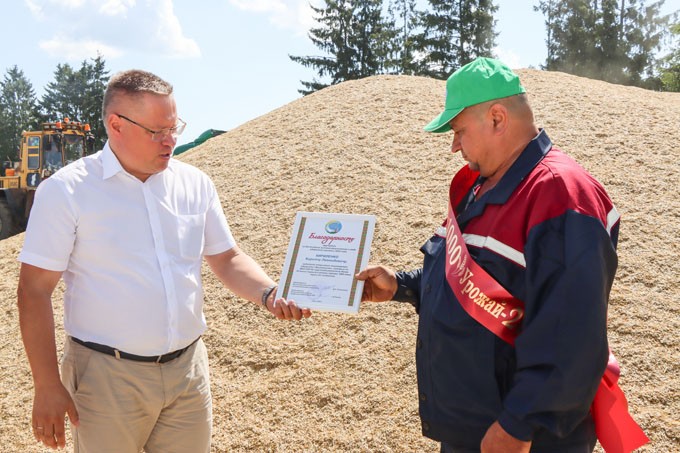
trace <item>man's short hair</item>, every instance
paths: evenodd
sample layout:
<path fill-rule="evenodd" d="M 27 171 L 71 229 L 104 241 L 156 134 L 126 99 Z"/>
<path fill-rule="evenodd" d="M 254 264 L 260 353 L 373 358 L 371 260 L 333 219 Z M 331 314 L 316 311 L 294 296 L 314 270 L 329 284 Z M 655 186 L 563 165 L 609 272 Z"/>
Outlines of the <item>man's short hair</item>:
<path fill-rule="evenodd" d="M 104 94 L 102 106 L 102 116 L 105 122 L 107 114 L 107 110 L 113 99 L 121 95 L 132 97 L 136 97 L 145 94 L 153 94 L 169 96 L 173 93 L 173 86 L 155 74 L 141 70 L 133 69 L 120 72 L 113 75 L 110 79 Z"/>

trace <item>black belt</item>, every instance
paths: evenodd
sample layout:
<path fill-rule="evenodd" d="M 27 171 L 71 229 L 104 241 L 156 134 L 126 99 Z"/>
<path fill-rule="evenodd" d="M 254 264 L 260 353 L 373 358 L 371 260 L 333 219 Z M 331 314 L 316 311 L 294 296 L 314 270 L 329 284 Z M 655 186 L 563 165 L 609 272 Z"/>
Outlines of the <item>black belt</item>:
<path fill-rule="evenodd" d="M 119 359 L 121 358 L 141 362 L 148 362 L 165 363 L 175 359 L 182 355 L 185 351 L 200 339 L 200 337 L 184 348 L 165 354 L 157 356 L 143 356 L 127 353 L 108 346 L 96 343 L 84 341 L 74 337 L 70 337 L 73 341 L 92 350 L 113 356 Z"/>

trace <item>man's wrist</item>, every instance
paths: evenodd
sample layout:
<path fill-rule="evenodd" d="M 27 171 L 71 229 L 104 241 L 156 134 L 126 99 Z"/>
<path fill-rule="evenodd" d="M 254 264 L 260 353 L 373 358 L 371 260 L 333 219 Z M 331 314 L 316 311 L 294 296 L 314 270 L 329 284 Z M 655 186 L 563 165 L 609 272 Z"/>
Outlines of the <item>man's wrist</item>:
<path fill-rule="evenodd" d="M 271 285 L 264 289 L 262 293 L 261 300 L 261 306 L 267 310 L 267 306 L 268 300 L 274 296 L 277 288 L 279 286 L 275 285 Z"/>
<path fill-rule="evenodd" d="M 405 302 L 413 304 L 418 301 L 418 294 L 410 287 L 406 285 L 406 281 L 404 278 L 404 272 L 395 272 L 397 286 L 391 300 L 399 302 Z"/>

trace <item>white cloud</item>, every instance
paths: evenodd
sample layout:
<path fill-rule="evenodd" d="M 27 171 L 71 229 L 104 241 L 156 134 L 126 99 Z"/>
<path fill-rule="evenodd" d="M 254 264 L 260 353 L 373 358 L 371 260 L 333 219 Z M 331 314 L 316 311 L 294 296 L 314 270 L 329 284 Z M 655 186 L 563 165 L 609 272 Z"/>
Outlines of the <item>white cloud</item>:
<path fill-rule="evenodd" d="M 499 47 L 494 48 L 494 53 L 497 57 L 500 60 L 508 66 L 513 69 L 518 69 L 526 67 L 526 64 L 523 63 L 521 57 L 517 53 L 512 50 Z"/>
<path fill-rule="evenodd" d="M 174 11 L 172 0 L 160 0 L 158 15 L 160 20 L 156 23 L 155 41 L 170 52 L 168 56 L 181 58 L 194 57 L 201 57 L 200 49 L 194 40 L 187 38 L 183 35 L 181 25 Z"/>
<path fill-rule="evenodd" d="M 36 19 L 40 20 L 44 20 L 45 16 L 43 12 L 43 7 L 37 2 L 30 0 L 25 0 L 25 3 L 31 13 Z M 39 2 L 42 3 L 44 2 Z"/>
<path fill-rule="evenodd" d="M 81 8 L 88 1 L 86 0 L 72 0 L 66 1 L 54 0 L 50 0 L 55 6 L 56 7 L 64 7 L 72 10 Z"/>
<path fill-rule="evenodd" d="M 298 2 L 297 7 L 297 22 L 301 27 L 301 31 L 305 34 L 314 26 L 318 25 L 314 16 L 314 12 L 310 6 L 310 2 L 306 1 L 302 2 Z"/>
<path fill-rule="evenodd" d="M 64 58 L 70 61 L 80 61 L 93 58 L 99 53 L 106 59 L 111 59 L 116 58 L 122 55 L 121 50 L 97 41 L 83 40 L 85 41 L 74 41 L 67 37 L 58 36 L 40 43 L 40 48 L 47 52 L 51 56 L 58 58 Z"/>
<path fill-rule="evenodd" d="M 230 0 L 230 2 L 239 9 L 248 11 L 261 12 L 269 12 L 280 13 L 286 11 L 288 7 L 283 0 Z"/>
<path fill-rule="evenodd" d="M 301 34 L 306 34 L 314 23 L 313 12 L 309 4 L 310 0 L 228 0 L 232 5 L 240 10 L 267 15 L 271 24 L 283 29 L 291 29 Z"/>
<path fill-rule="evenodd" d="M 110 16 L 125 15 L 129 9 L 135 7 L 136 1 L 134 0 L 106 0 L 101 4 L 99 8 L 99 12 L 105 15 Z"/>
<path fill-rule="evenodd" d="M 70 0 L 66 1 L 58 0 L 23 0 L 33 15 L 43 19 L 51 15 L 56 12 L 57 13 L 61 10 L 67 9 L 72 10 L 82 8 L 88 0 Z"/>
<path fill-rule="evenodd" d="M 184 35 L 180 21 L 174 11 L 173 0 L 146 0 L 142 2 L 135 0 L 67 0 L 68 8 L 58 7 L 64 4 L 63 0 L 24 0 L 34 17 L 41 22 L 49 22 L 51 35 L 39 43 L 41 48 L 56 58 L 65 58 L 71 61 L 83 59 L 83 55 L 93 58 L 97 50 L 109 59 L 131 53 L 146 54 L 175 58 L 196 58 L 201 56 L 201 51 L 196 41 Z"/>

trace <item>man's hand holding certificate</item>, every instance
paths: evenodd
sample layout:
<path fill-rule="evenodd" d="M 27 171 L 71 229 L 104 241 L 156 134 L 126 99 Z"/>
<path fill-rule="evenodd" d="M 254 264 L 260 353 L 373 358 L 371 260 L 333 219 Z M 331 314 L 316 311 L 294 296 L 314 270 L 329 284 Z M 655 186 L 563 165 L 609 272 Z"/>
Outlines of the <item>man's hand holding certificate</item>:
<path fill-rule="evenodd" d="M 298 212 L 295 221 L 278 289 L 277 296 L 292 300 L 300 307 L 326 311 L 357 313 L 359 309 L 364 282 L 355 279 L 354 275 L 367 265 L 375 224 L 375 217 L 370 215 Z"/>

